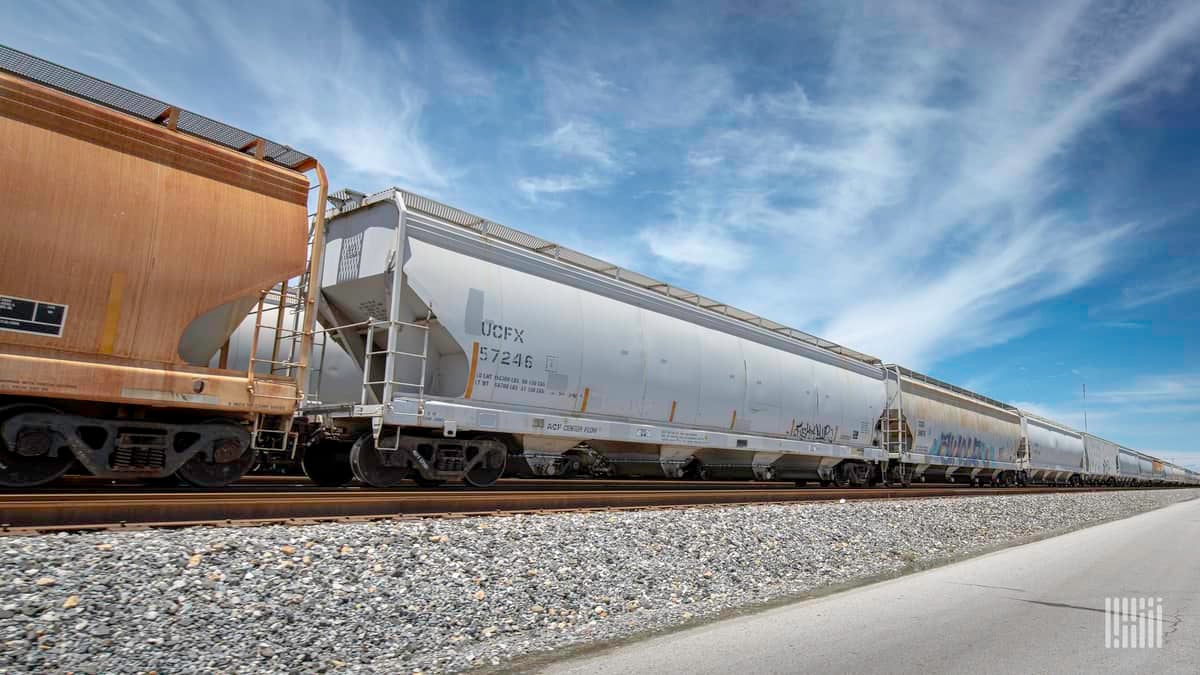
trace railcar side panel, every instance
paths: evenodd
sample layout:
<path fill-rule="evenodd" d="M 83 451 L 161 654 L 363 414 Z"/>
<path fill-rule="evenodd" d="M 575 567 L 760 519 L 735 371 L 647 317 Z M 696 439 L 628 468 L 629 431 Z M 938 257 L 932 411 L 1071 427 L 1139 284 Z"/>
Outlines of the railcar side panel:
<path fill-rule="evenodd" d="M 1014 413 L 978 403 L 931 386 L 904 378 L 903 403 L 905 418 L 913 429 L 915 452 L 933 456 L 968 460 L 986 463 L 1016 463 L 1016 451 L 1021 438 L 1020 418 Z"/>
<path fill-rule="evenodd" d="M 1089 474 L 1113 477 L 1120 475 L 1118 468 L 1118 460 L 1119 448 L 1116 444 L 1090 434 L 1084 434 L 1084 443 L 1087 460 L 1086 464 Z"/>
<path fill-rule="evenodd" d="M 750 432 L 761 433 L 775 433 L 787 425 L 781 424 L 781 395 L 784 387 L 779 366 L 781 354 L 765 346 L 748 341 L 743 341 L 742 346 L 747 366 L 747 393 L 743 428 Z"/>
<path fill-rule="evenodd" d="M 1026 416 L 1026 430 L 1029 453 L 1028 460 L 1031 469 L 1080 472 L 1084 467 L 1084 443 L 1081 435 L 1033 417 Z"/>
<path fill-rule="evenodd" d="M 423 304 L 432 307 L 438 325 L 472 363 L 470 384 L 442 380 L 436 391 L 439 395 L 576 414 L 787 437 L 865 447 L 871 444 L 870 430 L 883 406 L 882 374 L 863 364 L 852 367 L 836 363 L 837 357 L 825 357 L 828 362 L 753 341 L 680 318 L 693 310 L 685 308 L 666 312 L 596 292 L 579 284 L 554 279 L 554 262 L 539 260 L 517 269 L 499 248 L 486 247 L 484 255 L 460 252 L 427 236 L 407 236 L 404 271 L 408 285 Z M 386 259 L 374 254 L 380 269 L 370 269 L 364 256 L 352 272 L 326 265 L 326 301 L 379 307 L 386 301 Z M 362 231 L 369 235 L 374 226 L 344 226 L 341 221 L 358 219 L 360 212 L 396 211 L 389 204 L 381 202 L 330 221 L 331 251 L 340 249 L 339 237 Z M 370 293 L 356 287 L 354 301 L 339 288 L 370 281 L 377 289 Z M 362 311 L 341 311 L 348 318 L 360 318 Z M 367 219 L 374 223 L 383 222 L 377 214 Z M 408 229 L 427 226 L 409 221 Z"/>
<path fill-rule="evenodd" d="M 644 349 L 646 357 L 645 386 L 641 415 L 642 419 L 681 425 L 696 424 L 699 401 L 696 394 L 700 389 L 700 371 L 689 366 L 701 360 L 700 352 L 699 327 L 655 312 L 642 312 Z"/>
<path fill-rule="evenodd" d="M 1128 479 L 1137 479 L 1140 475 L 1138 456 L 1131 450 L 1121 447 L 1118 452 L 1118 465 L 1119 475 Z"/>
<path fill-rule="evenodd" d="M 739 412 L 743 417 L 743 428 L 746 424 L 744 414 L 741 410 L 745 399 L 745 363 L 742 353 L 740 340 L 733 336 L 713 331 L 702 330 L 700 334 L 701 348 L 701 360 L 695 364 L 701 374 L 697 425 L 711 428 L 734 429 Z"/>
<path fill-rule="evenodd" d="M 645 370 L 641 324 L 641 310 L 630 305 L 601 297 L 583 298 L 581 292 L 574 291 L 580 302 L 587 302 L 587 310 L 582 312 L 582 365 L 580 381 L 587 394 L 580 404 L 580 412 L 627 418 L 637 417 L 640 413 L 645 387 L 644 376 Z M 527 275 L 519 275 L 532 285 L 543 286 Z M 532 335 L 541 326 L 529 326 Z"/>

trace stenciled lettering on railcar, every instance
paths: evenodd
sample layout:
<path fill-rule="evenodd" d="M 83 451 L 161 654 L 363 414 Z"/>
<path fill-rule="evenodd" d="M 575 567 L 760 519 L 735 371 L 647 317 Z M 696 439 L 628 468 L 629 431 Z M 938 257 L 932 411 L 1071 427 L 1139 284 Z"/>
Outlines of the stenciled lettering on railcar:
<path fill-rule="evenodd" d="M 687 431 L 672 429 L 662 429 L 660 435 L 663 442 L 681 445 L 695 445 L 707 443 L 710 439 L 709 434 L 702 432 Z"/>
<path fill-rule="evenodd" d="M 522 393 L 546 394 L 546 381 L 538 378 L 524 378 L 488 373 L 478 373 L 475 378 L 474 389 L 491 388 L 497 390 L 511 391 Z"/>
<path fill-rule="evenodd" d="M 496 363 L 503 365 L 519 367 L 530 369 L 534 368 L 534 356 L 531 354 L 525 354 L 518 352 L 514 352 L 492 348 L 481 345 L 479 349 L 479 361 Z"/>
<path fill-rule="evenodd" d="M 502 324 L 489 320 L 483 320 L 481 323 L 481 335 L 515 343 L 524 343 L 524 329 L 514 327 Z"/>
<path fill-rule="evenodd" d="M 606 426 L 598 423 L 567 421 L 547 421 L 545 425 L 546 432 L 552 432 L 572 434 L 587 434 L 592 435 L 606 433 Z"/>

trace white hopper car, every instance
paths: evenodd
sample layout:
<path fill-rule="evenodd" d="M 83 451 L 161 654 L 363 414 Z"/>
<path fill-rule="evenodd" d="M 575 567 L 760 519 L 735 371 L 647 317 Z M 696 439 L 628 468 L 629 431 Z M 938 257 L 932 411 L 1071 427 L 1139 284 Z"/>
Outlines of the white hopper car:
<path fill-rule="evenodd" d="M 862 482 L 887 453 L 872 443 L 885 402 L 884 369 L 871 357 L 771 324 L 674 289 L 656 290 L 632 273 L 604 274 L 571 261 L 591 261 L 583 256 L 397 189 L 342 205 L 329 222 L 320 316 L 340 344 L 366 369 L 357 401 L 335 401 L 318 391 L 322 405 L 307 408 L 356 439 L 350 461 L 358 478 L 373 485 L 389 485 L 409 475 L 426 483 L 462 478 L 474 485 L 489 485 L 504 471 L 508 454 L 519 454 L 536 474 L 553 476 L 576 464 L 580 442 L 619 472 L 673 476 L 692 474 Z M 403 251 L 402 275 L 394 275 L 396 250 Z"/>
<path fill-rule="evenodd" d="M 1027 454 L 1026 470 L 1029 482 L 1082 484 L 1087 471 L 1083 437 L 1081 433 L 1047 419 L 1022 411 L 1022 423 Z"/>
<path fill-rule="evenodd" d="M 853 485 L 924 480 L 1006 484 L 1034 482 L 1080 483 L 1087 473 L 1082 435 L 1004 404 L 599 260 L 400 189 L 369 195 L 343 191 L 328 224 L 319 315 L 330 339 L 303 410 L 308 423 L 299 425 L 306 472 L 321 484 L 338 484 L 356 476 L 370 485 L 389 486 L 409 477 L 429 486 L 453 479 L 484 487 L 515 466 L 539 476 L 565 475 L 581 468 L 606 475 L 775 479 Z"/>
<path fill-rule="evenodd" d="M 1116 485 L 1121 479 L 1118 462 L 1120 446 L 1114 443 L 1090 434 L 1083 434 L 1086 457 L 1087 479 L 1088 484 L 1105 485 Z"/>

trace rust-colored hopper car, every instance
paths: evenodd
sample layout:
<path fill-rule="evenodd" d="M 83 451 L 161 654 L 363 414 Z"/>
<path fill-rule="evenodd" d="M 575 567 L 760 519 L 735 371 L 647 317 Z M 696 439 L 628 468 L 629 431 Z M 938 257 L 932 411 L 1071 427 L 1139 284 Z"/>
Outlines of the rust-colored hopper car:
<path fill-rule="evenodd" d="M 317 176 L 316 205 L 325 204 L 325 175 L 312 157 L 206 118 L 0 46 L 0 373 L 0 485 L 19 488 L 48 482 L 73 469 L 108 478 L 155 479 L 174 475 L 198 486 L 220 486 L 239 478 L 254 464 L 257 447 L 286 447 L 293 412 L 301 397 L 311 332 L 307 322 L 289 333 L 268 325 L 261 333 L 276 341 L 271 361 L 251 363 L 248 372 L 207 367 L 240 322 L 265 303 L 293 302 L 303 315 L 313 300 L 295 280 L 305 272 L 309 239 L 309 171 Z M 321 213 L 312 231 L 322 235 Z"/>

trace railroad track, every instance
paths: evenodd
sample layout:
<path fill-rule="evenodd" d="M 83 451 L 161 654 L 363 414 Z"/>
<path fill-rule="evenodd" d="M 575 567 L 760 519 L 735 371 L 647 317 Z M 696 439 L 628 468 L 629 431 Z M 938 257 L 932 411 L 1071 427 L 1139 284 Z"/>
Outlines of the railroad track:
<path fill-rule="evenodd" d="M 692 489 L 795 489 L 793 481 L 699 480 L 623 478 L 502 478 L 488 491 L 587 490 L 639 490 L 654 489 L 669 490 Z M 61 494 L 74 492 L 94 494 L 98 490 L 126 492 L 164 492 L 162 487 L 150 487 L 143 483 L 133 481 L 121 482 L 87 476 L 68 476 L 49 486 L 19 490 L 23 494 Z M 358 488 L 320 488 L 305 476 L 248 476 L 219 491 L 253 492 L 311 490 L 340 491 L 350 489 L 375 490 L 365 486 Z M 439 491 L 476 491 L 462 484 L 446 484 Z M 389 492 L 417 490 L 415 483 L 404 487 L 390 489 Z M 0 488 L 0 497 L 7 491 Z M 10 494 L 18 491 L 8 490 Z"/>
<path fill-rule="evenodd" d="M 690 489 L 664 489 L 658 484 L 638 489 L 627 486 L 605 489 L 470 490 L 376 490 L 367 488 L 209 491 L 194 490 L 85 492 L 0 493 L 0 535 L 61 531 L 202 525 L 301 524 L 334 520 L 344 520 L 615 509 L 627 509 L 848 500 L 978 496 L 1103 491 L 1112 488 L 975 488 L 950 486 L 848 489 L 757 487 Z"/>

